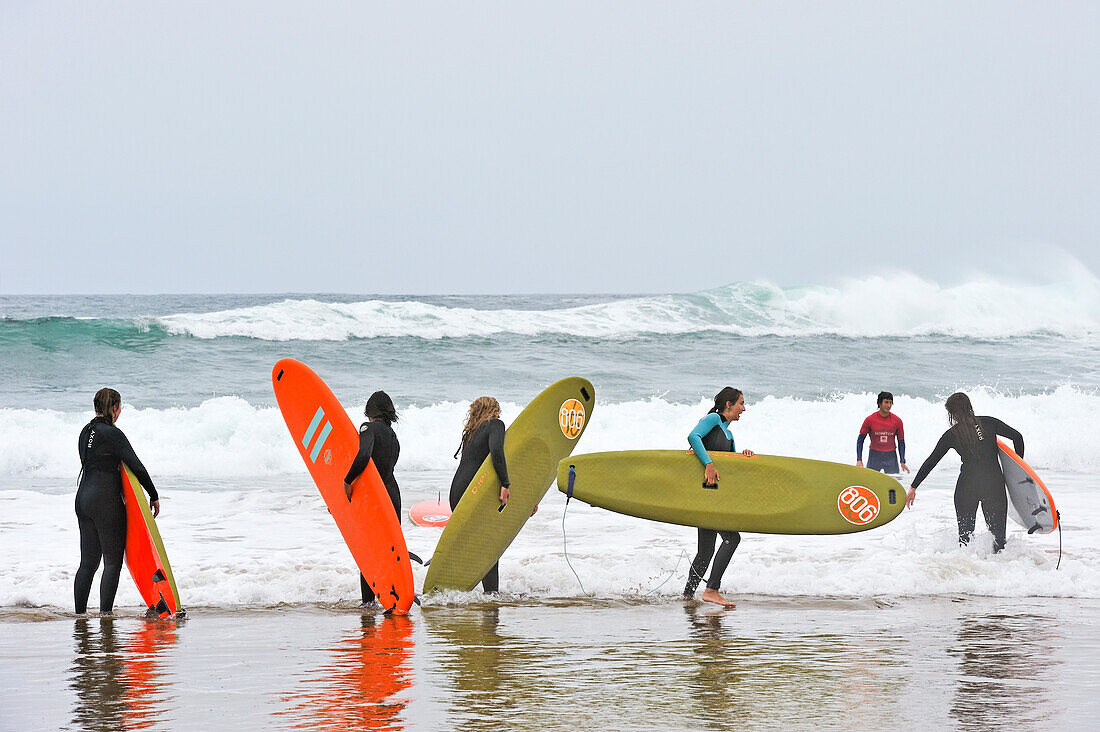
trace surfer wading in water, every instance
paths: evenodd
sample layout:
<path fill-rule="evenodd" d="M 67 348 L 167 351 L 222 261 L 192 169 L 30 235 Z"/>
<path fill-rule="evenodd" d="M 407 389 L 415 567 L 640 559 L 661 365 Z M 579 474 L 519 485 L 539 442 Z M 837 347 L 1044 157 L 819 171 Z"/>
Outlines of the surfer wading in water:
<path fill-rule="evenodd" d="M 102 559 L 103 569 L 100 585 L 100 613 L 111 614 L 123 563 L 127 525 L 120 464 L 125 463 L 148 493 L 153 517 L 158 516 L 160 510 L 158 493 L 147 471 L 135 453 L 124 433 L 115 425 L 121 412 L 121 396 L 115 389 L 103 388 L 94 395 L 93 404 L 96 415 L 81 431 L 78 444 L 81 470 L 75 504 L 80 536 L 80 563 L 74 582 L 75 610 L 77 614 L 85 613 L 94 575 Z"/>
<path fill-rule="evenodd" d="M 510 496 L 508 475 L 504 449 L 505 426 L 500 417 L 500 405 L 494 397 L 482 396 L 471 402 L 463 430 L 459 450 L 454 454 L 457 459 L 461 453 L 460 462 L 450 488 L 449 503 L 453 512 L 487 456 L 491 456 L 491 462 L 501 485 L 499 497 L 500 505 L 507 505 Z M 499 585 L 499 560 L 487 573 L 481 582 L 484 592 L 497 592 Z"/>
<path fill-rule="evenodd" d="M 734 440 L 729 428 L 730 423 L 738 420 L 746 409 L 742 391 L 727 386 L 716 395 L 712 409 L 696 426 L 688 436 L 688 441 L 697 457 L 704 466 L 704 483 L 709 486 L 716 486 L 721 477 L 707 451 L 736 452 Z M 711 565 L 711 574 L 701 597 L 703 601 L 711 602 L 732 608 L 736 604 L 725 599 L 719 592 L 722 577 L 740 541 L 740 533 L 735 531 L 717 531 L 709 529 L 698 528 L 698 553 L 692 562 L 683 595 L 685 599 L 693 599 L 695 591 L 702 580 L 707 567 Z M 715 556 L 715 542 L 720 533 L 722 541 Z M 744 450 L 742 454 L 749 458 L 755 454 L 750 450 Z"/>
<path fill-rule="evenodd" d="M 363 414 L 369 419 L 361 425 L 359 435 L 359 450 L 344 480 L 344 490 L 350 502 L 353 494 L 353 483 L 373 459 L 376 469 L 384 484 L 400 524 L 401 510 L 401 498 L 399 486 L 393 472 L 400 453 L 400 445 L 392 425 L 399 420 L 391 398 L 383 391 L 376 391 L 367 400 Z M 360 573 L 361 596 L 363 605 L 369 605 L 375 601 L 375 593 Z"/>
<path fill-rule="evenodd" d="M 1006 528 L 1008 501 L 1004 478 L 998 457 L 997 435 L 1010 439 L 1017 455 L 1023 458 L 1024 442 L 1021 433 L 996 418 L 985 416 L 975 416 L 969 397 L 964 393 L 951 394 L 945 404 L 952 425 L 941 437 L 933 451 L 918 471 L 907 494 L 907 505 L 911 508 L 915 501 L 916 489 L 943 457 L 949 449 L 955 449 L 962 461 L 954 495 L 960 545 L 968 544 L 975 529 L 977 509 L 980 502 L 984 517 L 994 539 L 993 552 L 997 553 L 1004 549 Z"/>

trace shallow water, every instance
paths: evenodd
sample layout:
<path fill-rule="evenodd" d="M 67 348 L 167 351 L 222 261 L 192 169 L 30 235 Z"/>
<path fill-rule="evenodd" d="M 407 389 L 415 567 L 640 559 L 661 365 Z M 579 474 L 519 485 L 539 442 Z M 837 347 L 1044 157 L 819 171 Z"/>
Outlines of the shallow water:
<path fill-rule="evenodd" d="M 387 617 L 349 607 L 300 607 L 236 612 L 195 610 L 182 622 L 146 621 L 138 617 L 78 618 L 6 612 L 0 622 L 0 707 L 4 729 L 223 728 L 332 729 L 486 729 L 605 728 L 737 729 L 946 727 L 964 729 L 1084 727 L 1100 710 L 1095 690 L 1100 682 L 1100 602 L 1088 600 L 1034 598 L 1010 600 L 959 596 L 891 601 L 745 597 L 734 610 L 677 601 L 632 602 L 565 599 L 542 602 L 427 607 L 407 617 Z"/>

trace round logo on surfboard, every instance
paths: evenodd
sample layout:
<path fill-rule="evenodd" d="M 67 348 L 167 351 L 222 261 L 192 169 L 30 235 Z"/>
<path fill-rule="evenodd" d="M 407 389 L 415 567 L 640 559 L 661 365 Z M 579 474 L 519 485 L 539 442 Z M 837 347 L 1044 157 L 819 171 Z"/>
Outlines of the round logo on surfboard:
<path fill-rule="evenodd" d="M 580 435 L 583 429 L 585 421 L 585 410 L 581 402 L 575 399 L 567 399 L 561 406 L 559 413 L 559 425 L 563 434 L 567 439 L 574 440 Z"/>
<path fill-rule="evenodd" d="M 878 496 L 871 490 L 863 486 L 848 486 L 838 495 L 838 508 L 842 517 L 851 524 L 858 525 L 865 525 L 873 521 L 880 511 L 880 502 Z"/>

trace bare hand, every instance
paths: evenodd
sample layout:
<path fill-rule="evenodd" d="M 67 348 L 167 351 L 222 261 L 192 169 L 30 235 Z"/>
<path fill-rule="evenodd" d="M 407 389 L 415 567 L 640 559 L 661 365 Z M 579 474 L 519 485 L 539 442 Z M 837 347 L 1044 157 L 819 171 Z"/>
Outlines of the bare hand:
<path fill-rule="evenodd" d="M 716 485 L 720 478 L 720 476 L 716 468 L 713 463 L 709 463 L 705 466 L 704 477 L 704 482 L 709 486 Z"/>
<path fill-rule="evenodd" d="M 910 488 L 907 493 L 906 504 L 907 508 L 911 509 L 914 503 L 916 494 L 916 488 Z"/>
<path fill-rule="evenodd" d="M 857 460 L 856 466 L 859 467 L 864 467 L 863 462 L 862 460 Z"/>
<path fill-rule="evenodd" d="M 507 504 L 509 500 L 510 496 L 510 492 L 508 487 L 502 486 L 500 491 L 500 495 L 499 499 L 502 506 Z"/>
<path fill-rule="evenodd" d="M 911 472 L 910 471 L 910 470 L 904 462 L 901 463 L 901 468 L 907 473 Z"/>
<path fill-rule="evenodd" d="M 160 505 L 159 500 L 155 500 L 151 503 L 151 507 L 153 510 L 153 517 L 155 518 L 159 515 L 160 509 Z"/>
<path fill-rule="evenodd" d="M 742 452 L 742 454 L 746 457 L 752 457 L 756 454 L 752 451 L 747 449 Z"/>
<path fill-rule="evenodd" d="M 347 499 L 349 502 L 352 500 L 353 490 L 353 486 L 349 483 L 345 481 L 344 484 L 344 489 Z"/>

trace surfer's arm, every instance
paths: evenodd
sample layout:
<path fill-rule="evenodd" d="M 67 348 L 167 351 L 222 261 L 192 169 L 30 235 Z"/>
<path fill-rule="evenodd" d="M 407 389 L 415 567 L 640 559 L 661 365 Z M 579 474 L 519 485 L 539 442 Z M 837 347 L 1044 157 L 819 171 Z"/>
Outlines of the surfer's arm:
<path fill-rule="evenodd" d="M 110 451 L 129 467 L 149 495 L 150 504 L 159 502 L 159 495 L 148 472 L 134 451 L 124 433 L 117 429 L 109 431 Z"/>
<path fill-rule="evenodd" d="M 374 438 L 373 431 L 368 427 L 359 433 L 360 440 L 359 449 L 344 479 L 345 486 L 350 498 L 350 484 L 354 482 L 365 469 L 371 458 L 373 452 Z"/>
<path fill-rule="evenodd" d="M 947 430 L 941 437 L 933 451 L 924 462 L 913 480 L 911 486 L 911 490 L 915 490 L 919 485 L 936 466 L 950 448 L 954 447 L 954 443 L 951 430 Z"/>
<path fill-rule="evenodd" d="M 857 465 L 862 466 L 862 458 L 864 443 L 867 435 L 863 431 L 858 435 L 856 444 L 857 450 Z"/>
<path fill-rule="evenodd" d="M 997 435 L 1010 439 L 1013 444 L 1013 448 L 1015 452 L 1020 458 L 1024 458 L 1024 440 L 1021 433 L 998 419 L 989 417 L 982 417 L 983 422 L 990 423 Z"/>
<path fill-rule="evenodd" d="M 507 491 L 510 485 L 504 449 L 505 428 L 503 422 L 498 419 L 492 419 L 489 424 L 488 441 L 490 456 L 493 467 L 502 486 L 501 501 L 506 503 L 508 498 Z"/>
<path fill-rule="evenodd" d="M 721 418 L 717 413 L 711 413 L 704 417 L 689 434 L 687 439 L 692 449 L 702 464 L 707 465 L 712 463 L 712 459 L 707 452 L 702 441 L 705 436 L 715 427 L 720 424 Z"/>

